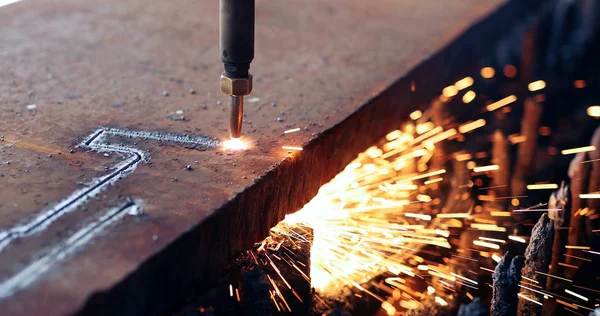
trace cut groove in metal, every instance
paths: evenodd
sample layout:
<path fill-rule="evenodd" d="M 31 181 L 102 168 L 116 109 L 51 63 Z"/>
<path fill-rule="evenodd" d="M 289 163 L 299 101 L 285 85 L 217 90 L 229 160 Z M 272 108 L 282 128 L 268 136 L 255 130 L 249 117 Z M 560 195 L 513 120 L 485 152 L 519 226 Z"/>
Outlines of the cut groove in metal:
<path fill-rule="evenodd" d="M 194 137 L 188 135 L 141 131 L 134 131 L 112 128 L 99 128 L 92 133 L 78 146 L 92 151 L 124 154 L 128 157 L 111 168 L 116 170 L 96 180 L 88 187 L 75 191 L 56 205 L 38 215 L 27 223 L 18 225 L 0 233 L 0 252 L 14 240 L 32 235 L 43 230 L 63 215 L 75 210 L 89 198 L 96 195 L 105 187 L 133 173 L 140 162 L 147 160 L 147 155 L 143 150 L 125 145 L 103 143 L 108 135 L 119 136 L 177 143 L 202 149 L 213 149 L 219 146 L 219 142 L 207 136 Z M 20 271 L 0 283 L 0 299 L 11 295 L 17 290 L 25 287 L 46 271 L 54 264 L 68 255 L 91 239 L 94 235 L 123 215 L 126 210 L 133 208 L 142 208 L 132 200 L 120 207 L 108 210 L 101 218 L 93 221 L 64 241 L 57 245 L 52 247 L 49 252 Z"/>

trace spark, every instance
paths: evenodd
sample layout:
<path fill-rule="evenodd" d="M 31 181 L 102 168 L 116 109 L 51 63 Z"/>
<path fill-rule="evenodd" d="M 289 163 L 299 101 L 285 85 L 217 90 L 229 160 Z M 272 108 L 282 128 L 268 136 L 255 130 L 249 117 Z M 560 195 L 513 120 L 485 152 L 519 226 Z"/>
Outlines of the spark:
<path fill-rule="evenodd" d="M 479 239 L 492 242 L 501 243 L 506 243 L 506 241 L 501 239 L 492 238 L 484 237 L 478 237 Z"/>
<path fill-rule="evenodd" d="M 399 138 L 401 135 L 402 137 L 402 132 L 400 130 L 396 130 L 391 132 L 386 135 L 386 139 L 389 141 L 392 141 Z"/>
<path fill-rule="evenodd" d="M 517 70 L 515 66 L 508 64 L 510 65 L 506 65 L 503 69 L 504 75 L 509 78 L 513 78 L 516 76 L 517 72 Z"/>
<path fill-rule="evenodd" d="M 590 193 L 586 194 L 579 194 L 579 198 L 584 199 L 600 199 L 600 193 Z"/>
<path fill-rule="evenodd" d="M 528 84 L 528 90 L 534 92 L 534 91 L 538 91 L 543 89 L 547 86 L 546 85 L 545 81 L 541 80 L 537 80 Z"/>
<path fill-rule="evenodd" d="M 230 295 L 232 298 L 234 294 L 233 293 L 233 288 L 231 284 L 230 283 L 229 288 Z"/>
<path fill-rule="evenodd" d="M 231 138 L 231 139 L 222 143 L 222 145 L 226 148 L 230 150 L 238 151 L 240 150 L 244 150 L 248 148 L 248 145 L 243 141 L 239 138 Z"/>
<path fill-rule="evenodd" d="M 525 142 L 527 139 L 528 138 L 524 135 L 520 135 L 517 134 L 509 136 L 509 141 L 513 144 L 517 144 L 523 142 Z"/>
<path fill-rule="evenodd" d="M 442 90 L 442 95 L 447 98 L 453 97 L 454 96 L 458 93 L 458 89 L 453 85 L 447 87 Z"/>
<path fill-rule="evenodd" d="M 469 160 L 473 157 L 472 156 L 470 153 L 465 153 L 463 154 L 459 154 L 455 156 L 455 159 L 460 162 L 460 161 L 464 161 Z"/>
<path fill-rule="evenodd" d="M 483 119 L 479 119 L 477 120 L 472 122 L 466 123 L 458 127 L 458 131 L 463 134 L 467 133 L 476 129 L 482 127 L 486 125 L 486 121 Z"/>
<path fill-rule="evenodd" d="M 596 149 L 595 146 L 583 146 L 585 147 L 581 147 L 563 150 L 560 152 L 564 155 L 576 154 L 577 153 L 593 151 Z"/>
<path fill-rule="evenodd" d="M 514 95 L 510 95 L 500 100 L 486 106 L 487 111 L 493 111 L 505 106 L 517 100 L 517 97 Z"/>
<path fill-rule="evenodd" d="M 516 241 L 522 243 L 527 243 L 527 241 L 523 238 L 516 236 L 510 235 L 507 237 L 511 240 Z"/>
<path fill-rule="evenodd" d="M 468 104 L 469 103 L 475 99 L 476 95 L 476 94 L 473 90 L 469 90 L 471 91 L 468 91 L 463 95 L 462 100 L 463 102 Z"/>
<path fill-rule="evenodd" d="M 599 118 L 600 118 L 600 105 L 594 105 L 587 108 L 587 114 L 592 117 Z"/>
<path fill-rule="evenodd" d="M 494 77 L 495 76 L 495 72 L 494 68 L 490 67 L 485 67 L 481 69 L 480 73 L 481 77 L 485 78 L 486 79 L 490 79 Z"/>
<path fill-rule="evenodd" d="M 577 310 L 578 309 L 577 306 L 574 305 L 559 299 L 556 299 L 556 302 L 563 305 L 570 307 Z"/>
<path fill-rule="evenodd" d="M 543 304 L 535 300 L 524 295 L 520 293 L 517 293 L 518 297 L 525 299 L 529 301 L 537 304 L 541 306 L 543 306 Z"/>
<path fill-rule="evenodd" d="M 268 264 L 271 298 L 279 310 L 291 310 L 280 291 L 287 290 L 295 291 L 285 279 L 277 265 L 288 265 L 301 274 L 318 293 L 334 296 L 345 289 L 351 289 L 357 297 L 371 296 L 381 302 L 381 308 L 391 316 L 403 311 L 395 309 L 405 306 L 420 304 L 418 300 L 430 294 L 437 304 L 446 306 L 462 288 L 462 296 L 466 287 L 474 288 L 480 285 L 467 274 L 455 273 L 464 270 L 464 264 L 490 259 L 498 263 L 501 259 L 500 253 L 513 244 L 507 240 L 527 244 L 527 238 L 507 234 L 507 228 L 513 230 L 513 223 L 504 223 L 504 217 L 509 217 L 516 212 L 543 212 L 555 209 L 541 209 L 543 203 L 524 210 L 507 211 L 499 209 L 491 210 L 479 203 L 470 207 L 451 207 L 447 209 L 439 191 L 453 180 L 445 175 L 448 171 L 435 161 L 436 147 L 445 149 L 444 142 L 455 138 L 461 142 L 474 135 L 468 133 L 486 126 L 486 120 L 477 118 L 462 124 L 454 122 L 440 126 L 431 121 L 431 111 L 418 110 L 408 114 L 411 120 L 385 135 L 384 141 L 368 148 L 327 184 L 323 185 L 316 196 L 300 210 L 285 217 L 284 221 L 271 230 L 270 236 L 258 248 L 266 254 L 258 259 Z M 452 153 L 451 158 L 466 163 L 474 178 L 462 180 L 454 199 L 464 201 L 507 199 L 514 206 L 518 206 L 520 196 L 497 197 L 491 192 L 472 190 L 485 186 L 487 182 L 481 182 L 480 173 L 501 170 L 498 164 L 478 166 L 476 162 L 489 159 L 490 153 L 482 149 L 477 152 L 464 150 Z M 474 82 L 473 78 L 466 77 L 443 89 L 442 96 L 449 99 L 465 89 L 462 101 L 469 104 L 477 97 L 475 91 L 466 91 Z M 455 228 L 465 228 L 480 236 L 471 241 L 474 246 L 455 249 L 448 238 L 457 236 Z M 311 249 L 309 263 L 304 264 L 283 253 L 290 244 L 305 243 Z M 516 95 L 510 95 L 486 106 L 487 111 L 494 111 L 517 101 Z M 547 183 L 528 184 L 528 190 L 556 189 L 559 185 Z M 507 138 L 514 145 L 526 141 L 526 136 L 515 134 Z M 493 78 L 495 71 L 489 66 L 481 70 L 482 77 Z M 478 272 L 468 270 L 475 275 L 494 273 L 492 269 L 480 266 Z M 516 76 L 516 67 L 508 65 L 504 70 L 508 77 Z M 310 228 L 305 236 L 293 230 L 300 227 Z M 310 264 L 310 276 L 306 275 L 296 264 L 306 267 Z M 427 286 L 415 291 L 414 282 L 424 282 Z M 282 146 L 288 150 L 303 150 L 300 146 Z M 278 278 L 284 281 L 280 289 L 273 280 Z M 443 261 L 432 261 L 431 256 L 442 257 Z M 378 282 L 376 276 L 383 276 L 386 282 Z M 381 293 L 388 293 L 390 298 L 380 297 Z M 300 129 L 296 128 L 283 133 L 294 132 Z M 547 277 L 562 278 L 544 273 Z M 538 82 L 534 88 L 541 89 Z"/>
<path fill-rule="evenodd" d="M 290 151 L 302 151 L 303 149 L 302 147 L 294 146 L 282 146 L 282 150 L 283 149 Z"/>
<path fill-rule="evenodd" d="M 519 209 L 511 211 L 513 212 L 539 212 L 556 211 L 561 211 L 563 210 L 558 208 L 548 209 L 533 209 L 527 208 L 529 209 Z"/>
<path fill-rule="evenodd" d="M 441 178 L 436 178 L 429 180 L 425 181 L 424 184 L 427 185 L 435 183 L 440 182 L 444 179 L 440 177 Z"/>
<path fill-rule="evenodd" d="M 409 114 L 409 116 L 412 120 L 416 120 L 415 121 L 422 117 L 423 113 L 421 111 L 417 110 Z"/>
<path fill-rule="evenodd" d="M 590 300 L 586 297 L 570 290 L 569 289 L 565 289 L 565 292 L 582 300 L 586 301 L 586 302 Z"/>
<path fill-rule="evenodd" d="M 483 172 L 494 171 L 499 170 L 499 166 L 494 164 L 495 165 L 491 165 L 478 167 L 473 168 L 473 171 L 476 172 Z"/>
<path fill-rule="evenodd" d="M 403 214 L 407 217 L 419 218 L 427 221 L 431 220 L 431 216 L 430 215 L 422 214 L 408 213 Z"/>
<path fill-rule="evenodd" d="M 396 311 L 396 308 L 390 303 L 386 301 L 384 301 L 381 306 L 387 313 L 387 315 L 395 315 Z"/>
<path fill-rule="evenodd" d="M 500 249 L 500 246 L 496 244 L 491 243 L 482 241 L 480 240 L 475 240 L 474 239 L 473 244 L 481 247 L 485 247 L 493 249 Z"/>
<path fill-rule="evenodd" d="M 553 297 L 552 295 L 541 291 L 536 290 L 532 288 L 519 284 L 519 287 L 523 288 L 536 293 L 541 294 L 545 296 L 547 296 L 551 298 Z"/>
<path fill-rule="evenodd" d="M 558 279 L 565 281 L 571 282 L 572 283 L 573 281 L 569 279 L 560 277 L 555 275 L 544 273 L 539 271 L 535 271 L 536 273 L 544 275 L 550 277 Z"/>
<path fill-rule="evenodd" d="M 284 134 L 292 133 L 297 132 L 301 130 L 300 128 L 295 128 L 291 129 L 284 131 Z"/>
<path fill-rule="evenodd" d="M 575 80 L 573 84 L 575 88 L 579 89 L 587 87 L 585 86 L 587 85 L 585 80 Z"/>
<path fill-rule="evenodd" d="M 531 185 L 527 185 L 527 189 L 530 190 L 537 190 L 554 189 L 558 189 L 558 185 L 556 184 L 533 184 Z"/>
<path fill-rule="evenodd" d="M 588 246 L 569 245 L 565 245 L 565 248 L 568 249 L 585 250 L 590 250 L 590 247 Z"/>
<path fill-rule="evenodd" d="M 492 231 L 505 232 L 506 230 L 506 228 L 504 227 L 500 227 L 496 225 L 490 224 L 482 224 L 472 223 L 470 227 L 479 230 L 488 231 Z"/>
<path fill-rule="evenodd" d="M 530 282 L 538 284 L 540 283 L 536 280 L 523 276 L 521 277 L 525 279 Z"/>
<path fill-rule="evenodd" d="M 478 282 L 455 273 L 452 273 L 450 274 L 456 277 L 471 283 L 477 285 L 478 285 Z"/>
<path fill-rule="evenodd" d="M 435 297 L 435 302 L 442 306 L 447 306 L 448 304 L 445 300 L 438 296 Z"/>

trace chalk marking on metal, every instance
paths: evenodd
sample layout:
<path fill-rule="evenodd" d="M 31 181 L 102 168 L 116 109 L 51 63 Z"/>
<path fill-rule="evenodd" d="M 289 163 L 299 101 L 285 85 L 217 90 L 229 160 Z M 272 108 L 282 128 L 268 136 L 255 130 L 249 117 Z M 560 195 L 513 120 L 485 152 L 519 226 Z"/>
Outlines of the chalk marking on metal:
<path fill-rule="evenodd" d="M 77 146 L 91 151 L 117 153 L 125 155 L 125 159 L 112 167 L 114 171 L 93 181 L 88 187 L 75 191 L 54 206 L 43 212 L 27 223 L 15 226 L 6 231 L 0 231 L 0 252 L 14 240 L 32 235 L 44 230 L 53 222 L 65 214 L 74 211 L 89 198 L 95 196 L 104 188 L 133 173 L 139 163 L 147 160 L 148 156 L 143 150 L 124 145 L 104 143 L 107 135 L 111 135 L 178 143 L 191 146 L 200 146 L 204 149 L 217 148 L 221 143 L 207 136 L 196 137 L 187 135 L 140 131 L 135 131 L 112 128 L 98 128 Z M 133 200 L 120 207 L 109 209 L 102 217 L 91 222 L 67 239 L 52 247 L 45 255 L 28 265 L 24 269 L 4 280 L 0 284 L 0 299 L 11 295 L 16 291 L 27 286 L 33 282 L 53 265 L 78 249 L 106 227 L 127 213 L 138 215 L 141 211 L 141 206 Z"/>
<path fill-rule="evenodd" d="M 113 184 L 119 180 L 134 172 L 140 162 L 147 160 L 147 154 L 142 150 L 128 146 L 103 143 L 107 135 L 121 136 L 171 142 L 195 146 L 199 145 L 205 148 L 216 148 L 220 143 L 207 136 L 194 137 L 187 135 L 140 131 L 135 131 L 113 128 L 99 128 L 87 137 L 78 147 L 100 152 L 120 153 L 130 157 L 112 167 L 116 171 L 94 180 L 90 186 L 75 191 L 56 205 L 43 212 L 27 223 L 15 226 L 5 231 L 0 231 L 0 252 L 14 240 L 31 235 L 43 230 L 62 215 L 74 211 L 90 197 L 97 195 L 102 189 Z"/>
<path fill-rule="evenodd" d="M 8 297 L 18 290 L 26 287 L 51 268 L 55 264 L 73 253 L 112 223 L 123 217 L 129 209 L 141 207 L 132 200 L 119 207 L 110 209 L 105 215 L 85 226 L 60 244 L 53 247 L 50 252 L 33 262 L 17 273 L 0 283 L 0 298 Z"/>

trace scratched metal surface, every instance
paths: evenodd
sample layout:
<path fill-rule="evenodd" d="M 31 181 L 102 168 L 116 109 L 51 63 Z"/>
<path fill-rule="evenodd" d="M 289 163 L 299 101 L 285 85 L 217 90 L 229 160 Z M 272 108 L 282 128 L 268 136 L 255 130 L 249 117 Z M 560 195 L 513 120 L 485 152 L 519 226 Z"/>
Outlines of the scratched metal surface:
<path fill-rule="evenodd" d="M 227 136 L 226 100 L 218 90 L 219 64 L 217 43 L 218 1 L 69 0 L 65 1 L 27 0 L 0 9 L 0 133 L 4 138 L 0 145 L 0 303 L 4 314 L 63 314 L 80 310 L 93 293 L 110 290 L 183 235 L 199 225 L 224 204 L 268 172 L 291 163 L 282 145 L 303 145 L 340 122 L 412 68 L 424 61 L 504 1 L 402 1 L 320 1 L 316 0 L 262 1 L 257 2 L 256 59 L 252 66 L 256 86 L 247 103 L 244 132 L 254 147 L 245 153 L 231 154 L 215 147 L 215 143 L 203 138 L 195 147 L 173 134 L 222 139 Z M 103 143 L 111 148 L 92 147 L 87 141 L 103 126 L 133 131 L 171 133 L 173 138 L 157 139 L 145 134 L 128 135 L 106 134 Z M 218 243 L 224 238 L 245 238 L 242 233 L 194 241 L 199 244 Z M 184 110 L 186 120 L 174 121 L 165 116 L 178 110 Z M 234 248 L 195 256 L 200 257 L 230 255 Z M 301 132 L 282 136 L 283 130 L 301 126 Z M 145 303 L 136 295 L 136 307 Z"/>

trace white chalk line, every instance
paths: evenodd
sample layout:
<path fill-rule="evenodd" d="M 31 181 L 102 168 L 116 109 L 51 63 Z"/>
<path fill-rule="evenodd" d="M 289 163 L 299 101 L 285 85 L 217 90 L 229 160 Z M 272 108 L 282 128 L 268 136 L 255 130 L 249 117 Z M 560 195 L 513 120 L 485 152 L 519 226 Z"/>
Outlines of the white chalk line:
<path fill-rule="evenodd" d="M 0 298 L 5 298 L 11 295 L 18 290 L 26 287 L 51 268 L 55 264 L 64 259 L 85 244 L 108 226 L 124 216 L 131 208 L 139 208 L 140 206 L 133 201 L 125 203 L 122 207 L 110 209 L 104 216 L 82 228 L 66 240 L 55 246 L 45 255 L 30 264 L 19 272 L 0 283 Z"/>
<path fill-rule="evenodd" d="M 55 205 L 46 210 L 31 220 L 23 224 L 17 225 L 5 231 L 0 231 L 0 253 L 14 240 L 32 235 L 43 231 L 52 223 L 65 214 L 76 210 L 90 198 L 99 194 L 102 190 L 134 172 L 139 163 L 147 160 L 147 155 L 144 151 L 134 147 L 116 144 L 104 144 L 107 135 L 119 136 L 177 143 L 187 145 L 192 147 L 199 146 L 203 149 L 217 148 L 220 143 L 207 136 L 196 137 L 187 135 L 142 131 L 134 131 L 115 128 L 99 128 L 84 139 L 77 147 L 99 152 L 123 154 L 126 158 L 112 167 L 114 171 L 93 181 L 88 187 L 75 191 Z M 111 217 L 113 210 L 108 211 L 105 216 L 95 221 L 76 233 L 65 242 L 50 249 L 49 253 L 26 267 L 19 272 L 0 283 L 0 299 L 10 295 L 16 290 L 26 286 L 48 269 L 50 265 L 66 255 L 74 246 L 78 246 L 88 241 L 92 236 L 91 232 L 110 223 L 106 216 Z M 140 209 L 136 209 L 133 213 L 140 213 Z"/>

